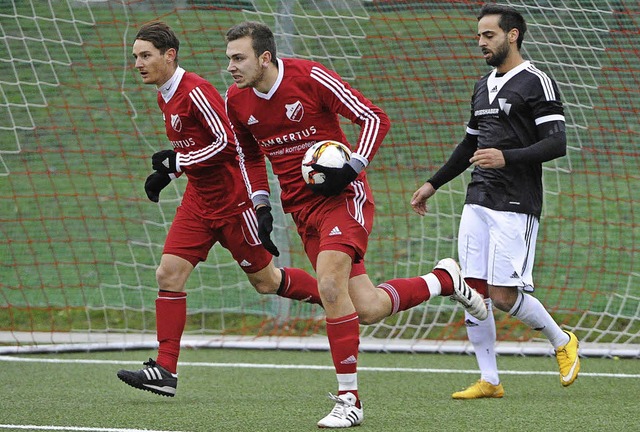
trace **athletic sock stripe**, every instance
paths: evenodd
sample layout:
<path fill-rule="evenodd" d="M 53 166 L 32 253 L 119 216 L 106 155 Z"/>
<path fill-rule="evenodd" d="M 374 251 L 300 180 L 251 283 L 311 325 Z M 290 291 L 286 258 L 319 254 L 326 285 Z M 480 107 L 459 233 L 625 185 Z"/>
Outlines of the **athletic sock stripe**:
<path fill-rule="evenodd" d="M 392 304 L 392 315 L 398 312 L 400 305 L 400 296 L 396 289 L 391 285 L 387 283 L 382 283 L 377 287 L 387 292 L 390 297 Z"/>

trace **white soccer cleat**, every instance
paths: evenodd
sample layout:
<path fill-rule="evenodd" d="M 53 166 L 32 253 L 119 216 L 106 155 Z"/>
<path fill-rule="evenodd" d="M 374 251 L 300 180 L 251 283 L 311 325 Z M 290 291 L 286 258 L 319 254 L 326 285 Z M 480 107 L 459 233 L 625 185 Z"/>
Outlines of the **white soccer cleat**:
<path fill-rule="evenodd" d="M 461 304 L 471 315 L 480 320 L 486 319 L 488 315 L 488 311 L 486 305 L 482 296 L 465 282 L 462 276 L 460 268 L 455 260 L 451 258 L 446 258 L 439 261 L 434 268 L 446 271 L 451 277 L 453 281 L 453 288 L 454 292 L 450 298 L 455 301 Z"/>
<path fill-rule="evenodd" d="M 357 401 L 355 396 L 351 393 L 347 393 L 337 396 L 329 393 L 329 398 L 336 403 L 331 412 L 317 423 L 318 428 L 346 428 L 360 425 L 363 420 L 363 409 L 355 406 Z"/>

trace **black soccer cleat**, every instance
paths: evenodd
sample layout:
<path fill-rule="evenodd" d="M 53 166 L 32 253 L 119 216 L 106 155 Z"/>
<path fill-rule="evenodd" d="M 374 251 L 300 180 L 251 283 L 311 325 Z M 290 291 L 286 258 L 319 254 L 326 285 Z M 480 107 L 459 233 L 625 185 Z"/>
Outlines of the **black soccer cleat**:
<path fill-rule="evenodd" d="M 149 361 L 143 363 L 145 367 L 143 369 L 134 371 L 120 370 L 117 373 L 118 378 L 130 386 L 164 396 L 171 397 L 175 396 L 177 385 L 177 374 L 172 374 L 150 358 Z"/>

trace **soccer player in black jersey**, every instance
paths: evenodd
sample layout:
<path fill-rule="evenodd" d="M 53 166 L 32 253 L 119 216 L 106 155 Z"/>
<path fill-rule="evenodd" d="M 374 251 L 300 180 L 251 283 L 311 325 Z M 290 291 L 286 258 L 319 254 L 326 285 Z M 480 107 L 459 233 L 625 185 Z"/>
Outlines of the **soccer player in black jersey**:
<path fill-rule="evenodd" d="M 481 374 L 481 379 L 466 389 L 451 395 L 454 399 L 501 398 L 505 393 L 499 379 L 494 348 L 496 336 L 492 305 L 520 320 L 533 329 L 541 331 L 555 348 L 562 386 L 568 386 L 574 382 L 579 372 L 578 341 L 573 333 L 562 330 L 538 299 L 532 296 L 533 288 L 532 270 L 543 195 L 542 180 L 542 163 L 566 155 L 566 139 L 563 107 L 556 82 L 522 57 L 520 50 L 527 24 L 521 14 L 511 7 L 486 3 L 478 16 L 478 43 L 486 63 L 495 68 L 476 83 L 471 101 L 471 113 L 465 136 L 442 167 L 414 193 L 411 202 L 414 211 L 423 216 L 427 211 L 426 201 L 443 185 L 473 166 L 460 222 L 458 241 L 459 260 L 467 283 L 485 296 L 489 312 L 488 318 L 482 321 L 465 314 L 468 336 L 474 347 Z"/>

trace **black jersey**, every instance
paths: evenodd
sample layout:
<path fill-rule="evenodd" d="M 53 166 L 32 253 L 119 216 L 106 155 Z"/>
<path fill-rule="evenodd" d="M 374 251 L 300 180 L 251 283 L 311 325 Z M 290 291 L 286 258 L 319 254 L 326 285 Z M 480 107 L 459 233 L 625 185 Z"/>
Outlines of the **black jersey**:
<path fill-rule="evenodd" d="M 555 123 L 564 132 L 564 114 L 558 88 L 555 82 L 543 72 L 535 68 L 528 60 L 502 76 L 496 76 L 495 69 L 476 83 L 471 103 L 471 117 L 467 126 L 467 134 L 477 137 L 477 148 L 498 148 L 506 154 L 509 150 L 525 148 L 542 140 L 550 125 Z M 542 164 L 538 161 L 534 162 L 521 160 L 516 163 L 508 163 L 502 169 L 485 169 L 475 166 L 467 191 L 466 204 L 476 204 L 499 211 L 509 211 L 540 216 L 542 207 Z"/>

